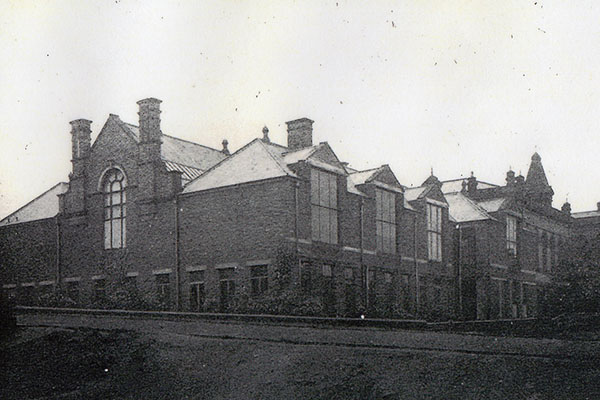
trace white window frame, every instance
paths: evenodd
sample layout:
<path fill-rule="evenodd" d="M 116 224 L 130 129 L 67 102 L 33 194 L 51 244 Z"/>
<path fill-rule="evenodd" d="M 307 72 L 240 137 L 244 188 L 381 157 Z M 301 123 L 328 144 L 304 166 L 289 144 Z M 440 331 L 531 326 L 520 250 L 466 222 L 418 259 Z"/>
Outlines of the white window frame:
<path fill-rule="evenodd" d="M 516 217 L 511 215 L 506 215 L 506 249 L 510 252 L 512 256 L 516 256 L 518 254 L 517 237 L 517 226 L 518 222 Z"/>
<path fill-rule="evenodd" d="M 376 200 L 376 229 L 377 249 L 379 252 L 391 254 L 396 254 L 396 224 L 395 193 L 383 189 L 375 188 Z"/>
<path fill-rule="evenodd" d="M 443 207 L 430 203 L 426 203 L 427 225 L 428 255 L 429 260 L 441 262 L 443 257 L 442 256 L 443 243 L 442 226 Z"/>
<path fill-rule="evenodd" d="M 310 198 L 311 204 L 311 224 L 312 240 L 333 244 L 338 244 L 338 210 L 337 175 L 314 168 L 311 168 L 311 194 Z"/>

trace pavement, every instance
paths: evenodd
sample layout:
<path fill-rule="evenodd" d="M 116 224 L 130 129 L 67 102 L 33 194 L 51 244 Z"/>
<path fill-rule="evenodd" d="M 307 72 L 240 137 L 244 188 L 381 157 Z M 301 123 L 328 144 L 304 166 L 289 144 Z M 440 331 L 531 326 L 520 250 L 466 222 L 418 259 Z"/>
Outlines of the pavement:
<path fill-rule="evenodd" d="M 580 360 L 600 359 L 600 341 L 573 341 L 549 339 L 486 336 L 474 334 L 460 334 L 425 331 L 373 328 L 331 327 L 318 327 L 296 324 L 259 323 L 194 320 L 172 320 L 137 317 L 97 315 L 28 313 L 18 315 L 17 320 L 20 326 L 44 326 L 68 328 L 121 329 L 150 334 L 158 338 L 171 341 L 175 337 L 182 341 L 194 337 L 199 338 L 319 346 L 335 346 L 361 348 L 373 348 L 435 352 L 452 352 L 473 354 Z"/>

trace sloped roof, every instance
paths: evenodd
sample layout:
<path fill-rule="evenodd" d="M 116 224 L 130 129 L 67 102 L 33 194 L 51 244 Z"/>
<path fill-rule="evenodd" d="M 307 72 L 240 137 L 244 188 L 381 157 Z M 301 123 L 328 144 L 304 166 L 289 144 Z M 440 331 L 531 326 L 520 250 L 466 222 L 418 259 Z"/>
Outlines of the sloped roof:
<path fill-rule="evenodd" d="M 593 211 L 588 211 L 572 213 L 571 215 L 572 217 L 577 219 L 595 217 L 600 217 L 600 210 L 591 210 Z"/>
<path fill-rule="evenodd" d="M 383 167 L 377 167 L 379 168 L 375 168 L 362 171 L 358 171 L 350 174 L 350 178 L 351 177 L 353 182 L 357 185 L 363 184 L 373 179 L 381 169 Z"/>
<path fill-rule="evenodd" d="M 227 157 L 228 156 L 218 150 L 192 142 L 164 134 L 162 134 L 161 156 L 162 160 L 166 162 L 167 170 L 172 171 L 174 170 L 182 172 L 182 179 L 188 181 L 193 179 Z M 120 125 L 124 130 L 127 133 L 138 142 L 140 141 L 139 130 L 138 126 L 120 121 Z"/>
<path fill-rule="evenodd" d="M 540 190 L 546 190 L 550 188 L 544 169 L 542 164 L 540 155 L 536 152 L 532 156 L 530 165 L 525 182 L 527 187 L 534 188 Z"/>
<path fill-rule="evenodd" d="M 19 209 L 6 217 L 0 221 L 0 226 L 4 226 L 43 219 L 54 217 L 59 213 L 59 204 L 58 195 L 64 193 L 68 190 L 69 185 L 64 182 L 60 182 L 42 194 Z"/>
<path fill-rule="evenodd" d="M 466 222 L 493 219 L 483 208 L 473 201 L 459 192 L 445 195 L 446 200 L 449 206 L 449 213 L 452 220 L 456 222 Z"/>
<path fill-rule="evenodd" d="M 478 204 L 479 206 L 489 213 L 490 212 L 496 212 L 500 210 L 508 200 L 507 198 L 503 197 L 483 201 L 479 201 Z"/>
<path fill-rule="evenodd" d="M 409 188 L 405 187 L 405 193 L 404 191 L 405 199 L 408 201 L 413 201 L 423 197 L 426 193 L 428 188 L 427 186 L 420 186 L 412 188 L 414 187 Z"/>
<path fill-rule="evenodd" d="M 451 193 L 460 192 L 462 189 L 462 182 L 468 178 L 459 178 L 451 180 L 442 181 L 442 185 L 441 189 L 443 193 Z M 477 189 L 487 189 L 496 187 L 500 187 L 498 185 L 492 184 L 485 182 L 481 181 L 477 181 Z"/>
<path fill-rule="evenodd" d="M 196 179 L 191 182 L 184 188 L 183 193 L 188 193 L 267 179 L 283 176 L 296 176 L 285 164 L 278 153 L 273 147 L 266 144 L 260 139 L 256 139 L 251 142 L 237 151 L 229 157 L 225 159 Z"/>

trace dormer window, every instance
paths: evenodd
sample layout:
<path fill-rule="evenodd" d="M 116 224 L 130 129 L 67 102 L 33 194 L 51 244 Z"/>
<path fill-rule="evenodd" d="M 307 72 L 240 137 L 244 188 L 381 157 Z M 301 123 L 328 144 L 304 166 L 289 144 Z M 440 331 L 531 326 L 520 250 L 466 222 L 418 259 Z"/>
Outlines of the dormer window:
<path fill-rule="evenodd" d="M 517 255 L 517 221 L 516 217 L 512 216 L 507 216 L 506 223 L 506 246 L 508 251 L 510 255 L 515 256 Z"/>
<path fill-rule="evenodd" d="M 375 189 L 376 199 L 376 227 L 377 249 L 380 252 L 394 254 L 396 253 L 396 222 L 395 199 L 395 194 L 381 189 Z"/>
<path fill-rule="evenodd" d="M 428 252 L 429 260 L 434 261 L 442 261 L 442 207 L 427 203 L 427 223 L 428 245 Z"/>
<path fill-rule="evenodd" d="M 114 249 L 126 247 L 126 203 L 125 176 L 121 170 L 115 168 L 106 171 L 103 182 L 104 208 L 104 249 Z"/>
<path fill-rule="evenodd" d="M 315 169 L 311 169 L 311 218 L 312 240 L 334 244 L 338 244 L 338 225 L 337 178 L 334 174 Z"/>

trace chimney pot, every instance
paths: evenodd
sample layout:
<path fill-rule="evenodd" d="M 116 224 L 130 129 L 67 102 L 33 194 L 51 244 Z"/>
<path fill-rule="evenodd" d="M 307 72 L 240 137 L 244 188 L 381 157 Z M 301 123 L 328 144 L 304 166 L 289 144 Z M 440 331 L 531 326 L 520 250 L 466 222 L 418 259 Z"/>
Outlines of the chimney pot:
<path fill-rule="evenodd" d="M 227 139 L 223 139 L 222 144 L 223 147 L 222 152 L 223 153 L 227 155 L 230 155 L 230 151 L 228 149 L 228 141 Z"/>
<path fill-rule="evenodd" d="M 312 127 L 313 121 L 307 118 L 303 118 L 295 120 L 286 122 L 287 126 L 288 138 L 288 148 L 291 150 L 295 150 L 303 148 L 312 146 Z"/>
<path fill-rule="evenodd" d="M 467 190 L 469 194 L 473 194 L 477 191 L 477 187 L 478 183 L 476 177 L 475 177 L 473 172 L 471 172 L 471 174 L 467 181 Z"/>
<path fill-rule="evenodd" d="M 262 130 L 263 136 L 263 141 L 267 143 L 270 143 L 270 139 L 268 135 L 269 131 L 268 127 L 265 125 Z"/>
<path fill-rule="evenodd" d="M 561 210 L 561 211 L 568 215 L 572 214 L 571 213 L 571 206 L 569 202 L 567 201 L 562 205 Z"/>
<path fill-rule="evenodd" d="M 597 202 L 597 210 L 600 211 L 600 202 Z"/>

